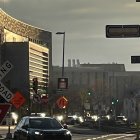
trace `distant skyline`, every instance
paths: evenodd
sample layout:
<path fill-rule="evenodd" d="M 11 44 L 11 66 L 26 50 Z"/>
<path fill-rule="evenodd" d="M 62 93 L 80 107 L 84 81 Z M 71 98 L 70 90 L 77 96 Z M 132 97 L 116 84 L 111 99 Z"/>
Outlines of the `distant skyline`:
<path fill-rule="evenodd" d="M 113 63 L 124 64 L 127 71 L 140 71 L 140 64 L 131 64 L 131 55 L 140 55 L 140 38 L 110 39 L 105 37 L 105 26 L 108 25 L 114 25 L 112 24 L 121 25 L 140 24 L 140 2 L 136 2 L 136 0 L 77 0 L 73 1 L 69 0 L 0 0 L 0 5 L 3 10 L 10 15 L 15 18 L 24 22 L 51 32 L 52 32 L 52 36 L 53 60 L 53 65 L 57 65 L 62 66 L 62 53 L 63 39 L 63 35 L 56 35 L 56 32 L 60 31 L 61 32 L 65 31 L 66 38 L 65 39 L 65 65 L 68 66 L 68 59 L 79 59 L 80 63 L 103 64 Z"/>

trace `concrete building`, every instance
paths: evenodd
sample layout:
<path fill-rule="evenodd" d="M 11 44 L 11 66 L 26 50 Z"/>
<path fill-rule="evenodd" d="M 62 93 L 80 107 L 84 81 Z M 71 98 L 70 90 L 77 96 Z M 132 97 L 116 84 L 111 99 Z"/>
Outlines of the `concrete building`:
<path fill-rule="evenodd" d="M 69 89 L 64 91 L 64 95 L 68 98 L 70 98 L 70 105 L 78 107 L 77 108 L 79 111 L 79 107 L 74 100 L 75 99 L 71 100 L 72 93 L 73 94 L 77 94 L 84 92 L 87 96 L 90 91 L 91 110 L 94 112 L 98 112 L 99 114 L 99 110 L 102 112 L 108 112 L 115 109 L 117 115 L 124 114 L 127 116 L 129 115 L 129 118 L 133 118 L 136 114 L 131 117 L 130 116 L 131 113 L 126 113 L 126 103 L 124 106 L 124 100 L 128 98 L 132 98 L 139 90 L 140 76 L 140 72 L 136 72 L 130 71 L 129 72 L 125 71 L 125 68 L 124 64 L 118 64 L 114 63 L 110 64 L 84 64 L 76 65 L 75 62 L 73 66 L 72 67 L 70 60 L 68 60 L 68 67 L 65 67 L 64 77 L 66 77 L 70 80 L 68 80 Z M 61 67 L 54 66 L 53 69 L 53 88 L 57 90 L 57 78 L 61 77 Z M 116 106 L 112 105 L 112 101 L 114 100 L 114 99 L 119 101 L 114 105 Z M 80 102 L 80 96 L 79 94 L 78 101 Z"/>
<path fill-rule="evenodd" d="M 43 30 L 18 20 L 12 17 L 6 13 L 1 9 L 0 10 L 0 57 L 0 63 L 1 65 L 7 60 L 11 62 L 13 66 L 13 68 L 6 76 L 3 80 L 2 82 L 7 85 L 10 89 L 11 90 L 19 90 L 25 97 L 27 100 L 29 97 L 29 93 L 33 92 L 32 87 L 32 82 L 33 78 L 38 78 L 39 85 L 38 90 L 39 94 L 46 93 L 46 88 L 49 84 L 50 78 L 51 80 L 52 64 L 52 33 L 48 31 Z"/>

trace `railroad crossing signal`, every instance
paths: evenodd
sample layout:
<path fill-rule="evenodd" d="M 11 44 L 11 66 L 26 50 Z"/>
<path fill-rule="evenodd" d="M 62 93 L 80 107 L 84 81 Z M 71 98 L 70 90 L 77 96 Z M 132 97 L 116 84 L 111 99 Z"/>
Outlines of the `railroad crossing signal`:
<path fill-rule="evenodd" d="M 12 99 L 13 95 L 13 94 L 9 89 L 8 91 L 7 87 L 4 86 L 1 82 L 0 80 L 0 95 L 8 102 Z M 3 77 L 4 78 L 9 71 L 13 68 L 13 65 L 8 61 L 6 61 L 0 68 L 0 79 L 1 81 Z"/>
<path fill-rule="evenodd" d="M 109 38 L 129 38 L 140 37 L 140 26 L 138 25 L 106 25 L 106 37 Z"/>

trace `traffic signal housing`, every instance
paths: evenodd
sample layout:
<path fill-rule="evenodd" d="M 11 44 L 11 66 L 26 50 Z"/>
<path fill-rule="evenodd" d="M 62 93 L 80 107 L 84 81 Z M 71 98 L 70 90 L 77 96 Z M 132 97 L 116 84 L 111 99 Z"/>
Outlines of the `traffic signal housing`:
<path fill-rule="evenodd" d="M 38 86 L 38 78 L 36 77 L 37 78 L 33 78 L 33 89 L 36 94 L 37 94 Z"/>
<path fill-rule="evenodd" d="M 131 62 L 132 64 L 136 63 L 140 63 L 140 56 L 131 56 Z"/>

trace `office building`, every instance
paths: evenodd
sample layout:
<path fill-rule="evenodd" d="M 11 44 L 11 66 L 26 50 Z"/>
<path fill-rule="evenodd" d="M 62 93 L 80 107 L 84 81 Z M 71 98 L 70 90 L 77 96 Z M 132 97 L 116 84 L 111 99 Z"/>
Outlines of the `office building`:
<path fill-rule="evenodd" d="M 37 78 L 38 80 L 38 93 L 41 94 L 46 94 L 46 89 L 49 84 L 50 78 L 51 80 L 52 62 L 52 33 L 25 23 L 14 18 L 0 9 L 0 55 L 1 53 L 0 62 L 1 66 L 7 59 L 13 66 L 12 70 L 2 79 L 2 81 L 9 89 L 14 91 L 16 90 L 20 91 L 27 99 L 29 97 L 29 93 L 33 93 L 32 86 L 32 82 L 33 78 Z"/>

